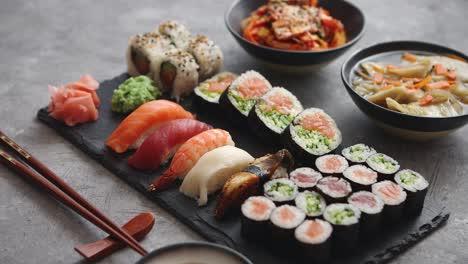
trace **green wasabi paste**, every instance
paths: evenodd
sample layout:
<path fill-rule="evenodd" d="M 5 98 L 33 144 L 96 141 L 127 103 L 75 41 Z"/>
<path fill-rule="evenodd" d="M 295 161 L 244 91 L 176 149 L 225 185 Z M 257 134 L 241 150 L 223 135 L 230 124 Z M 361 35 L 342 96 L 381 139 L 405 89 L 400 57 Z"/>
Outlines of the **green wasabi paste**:
<path fill-rule="evenodd" d="M 157 99 L 161 95 L 161 91 L 155 86 L 152 80 L 149 77 L 141 75 L 143 76 L 132 77 L 128 79 L 118 87 L 118 89 L 114 90 L 114 93 L 112 97 L 112 111 L 123 113 L 127 113 L 134 110 L 143 104 L 150 101 Z"/>

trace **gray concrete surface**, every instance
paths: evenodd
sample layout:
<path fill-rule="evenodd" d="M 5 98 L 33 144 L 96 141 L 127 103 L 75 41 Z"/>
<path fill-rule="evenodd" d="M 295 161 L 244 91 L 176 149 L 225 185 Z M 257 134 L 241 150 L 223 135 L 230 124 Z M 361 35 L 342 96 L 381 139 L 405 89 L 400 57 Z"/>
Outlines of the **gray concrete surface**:
<path fill-rule="evenodd" d="M 92 160 L 44 125 L 35 120 L 36 111 L 48 103 L 47 84 L 63 84 L 76 79 L 83 73 L 90 73 L 99 80 L 108 79 L 125 71 L 124 52 L 127 37 L 132 34 L 149 30 L 165 18 L 178 19 L 188 24 L 193 31 L 207 34 L 220 44 L 226 55 L 225 68 L 259 69 L 260 65 L 237 45 L 224 27 L 223 14 L 230 1 L 146 1 L 61 1 L 57 0 L 25 1 L 1 0 L 0 6 L 0 128 L 35 155 L 117 222 L 122 223 L 141 211 L 153 211 L 157 217 L 155 228 L 143 242 L 145 248 L 152 249 L 176 242 L 202 239 L 171 216 Z M 72 249 L 75 244 L 92 241 L 103 236 L 102 232 L 0 165 L 0 263 L 82 263 L 82 258 Z M 402 0 L 389 1 L 355 0 L 367 15 L 368 27 L 365 36 L 353 49 L 319 73 L 321 79 L 341 89 L 337 69 L 352 51 L 380 41 L 400 39 L 419 39 L 443 44 L 468 53 L 468 42 L 465 16 L 468 5 L 466 0 L 441 1 L 431 0 L 406 1 Z M 468 214 L 466 199 L 468 166 L 466 158 L 468 129 L 464 128 L 437 143 L 444 148 L 440 155 L 427 153 L 442 163 L 451 161 L 452 173 L 439 178 L 438 187 L 444 190 L 440 199 L 447 203 L 452 213 L 448 225 L 395 260 L 394 263 L 468 263 L 467 243 L 468 227 Z M 126 248 L 100 263 L 133 263 L 140 257 Z M 352 110 L 347 116 L 366 121 L 342 89 L 344 101 Z"/>

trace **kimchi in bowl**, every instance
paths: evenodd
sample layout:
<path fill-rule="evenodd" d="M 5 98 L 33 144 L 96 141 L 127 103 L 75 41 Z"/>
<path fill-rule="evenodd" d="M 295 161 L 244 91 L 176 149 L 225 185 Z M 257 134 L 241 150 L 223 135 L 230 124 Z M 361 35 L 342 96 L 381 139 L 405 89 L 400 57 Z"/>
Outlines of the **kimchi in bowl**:
<path fill-rule="evenodd" d="M 265 5 L 272 2 L 267 0 L 236 0 L 225 13 L 225 21 L 227 28 L 241 46 L 245 50 L 251 55 L 269 64 L 283 66 L 291 66 L 299 69 L 308 66 L 315 66 L 329 63 L 341 55 L 362 37 L 365 25 L 364 15 L 358 7 L 346 1 L 320 1 L 316 7 L 303 6 L 303 8 L 293 5 L 282 8 L 276 13 L 274 8 L 268 7 L 267 14 L 262 13 L 261 8 L 267 9 Z M 285 2 L 308 4 L 315 1 L 291 0 Z M 307 17 L 299 15 L 296 20 L 297 9 L 302 13 L 312 14 Z M 252 16 L 255 16 L 260 13 L 260 17 L 255 17 L 252 23 Z M 286 13 L 286 16 L 278 16 L 277 13 L 282 14 Z M 295 19 L 288 19 L 293 15 Z M 252 38 L 252 31 L 256 37 Z M 285 5 L 283 1 L 278 1 Z"/>

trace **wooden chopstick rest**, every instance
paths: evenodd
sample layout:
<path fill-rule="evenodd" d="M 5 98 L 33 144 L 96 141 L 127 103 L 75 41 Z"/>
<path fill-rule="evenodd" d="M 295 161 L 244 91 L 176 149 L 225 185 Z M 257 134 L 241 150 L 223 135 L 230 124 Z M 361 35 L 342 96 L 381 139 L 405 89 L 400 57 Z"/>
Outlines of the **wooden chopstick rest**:
<path fill-rule="evenodd" d="M 81 255 L 88 260 L 95 260 L 103 258 L 107 256 L 124 247 L 125 245 L 109 236 L 108 237 L 91 243 L 80 245 L 75 246 L 75 250 Z M 139 241 L 145 237 L 151 230 L 154 225 L 155 221 L 154 215 L 150 212 L 143 212 L 130 220 L 121 228 L 127 232 L 137 240 Z"/>

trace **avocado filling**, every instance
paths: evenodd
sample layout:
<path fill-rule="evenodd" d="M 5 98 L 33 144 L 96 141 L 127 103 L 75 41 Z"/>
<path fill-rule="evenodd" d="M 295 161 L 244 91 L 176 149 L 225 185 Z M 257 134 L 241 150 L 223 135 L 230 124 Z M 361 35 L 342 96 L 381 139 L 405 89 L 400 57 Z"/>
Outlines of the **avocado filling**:
<path fill-rule="evenodd" d="M 235 104 L 236 108 L 245 115 L 247 115 L 257 101 L 257 99 L 247 99 L 243 98 L 240 96 L 235 94 L 231 91 L 229 91 L 228 94 L 230 97 L 234 99 L 236 103 Z"/>
<path fill-rule="evenodd" d="M 168 62 L 164 62 L 161 66 L 160 77 L 165 90 L 170 90 L 172 87 L 177 74 L 177 69 L 172 63 Z"/>
<path fill-rule="evenodd" d="M 333 140 L 325 136 L 319 132 L 314 130 L 307 130 L 300 126 L 294 126 L 294 130 L 295 130 L 298 137 L 304 141 L 304 143 L 305 147 L 313 153 L 325 153 L 331 150 L 332 146 Z"/>
<path fill-rule="evenodd" d="M 294 192 L 294 188 L 291 186 L 287 184 L 280 182 L 275 182 L 275 183 L 271 185 L 267 191 L 269 193 L 279 193 L 283 196 L 285 197 L 289 197 L 293 196 Z"/>
<path fill-rule="evenodd" d="M 323 209 L 320 197 L 316 194 L 306 194 L 306 196 L 305 197 L 307 206 L 306 207 L 307 214 L 316 214 L 322 212 Z"/>
<path fill-rule="evenodd" d="M 283 130 L 294 120 L 295 116 L 291 114 L 283 114 L 274 109 L 269 110 L 265 109 L 268 107 L 267 106 L 266 104 L 263 104 L 259 106 L 260 110 L 265 117 L 265 121 L 268 125 L 280 128 L 280 130 Z"/>
<path fill-rule="evenodd" d="M 371 162 L 377 165 L 382 168 L 384 168 L 385 171 L 394 171 L 398 168 L 397 167 L 398 164 L 393 160 L 388 157 L 387 157 L 382 154 L 377 154 L 379 155 L 373 155 L 370 159 Z"/>
<path fill-rule="evenodd" d="M 352 209 L 348 208 L 343 208 L 345 209 L 340 209 L 334 210 L 329 212 L 330 219 L 336 224 L 342 224 L 345 220 L 349 219 L 347 218 L 355 217 L 355 213 Z"/>

